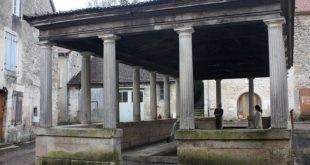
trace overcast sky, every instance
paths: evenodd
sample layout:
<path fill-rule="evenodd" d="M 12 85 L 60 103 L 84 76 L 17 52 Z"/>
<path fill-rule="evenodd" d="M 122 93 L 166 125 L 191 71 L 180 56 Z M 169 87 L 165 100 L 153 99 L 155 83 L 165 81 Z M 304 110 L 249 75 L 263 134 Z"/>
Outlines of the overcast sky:
<path fill-rule="evenodd" d="M 87 4 L 87 0 L 53 0 L 55 5 L 56 10 L 59 11 L 64 11 L 77 9 L 86 8 Z"/>

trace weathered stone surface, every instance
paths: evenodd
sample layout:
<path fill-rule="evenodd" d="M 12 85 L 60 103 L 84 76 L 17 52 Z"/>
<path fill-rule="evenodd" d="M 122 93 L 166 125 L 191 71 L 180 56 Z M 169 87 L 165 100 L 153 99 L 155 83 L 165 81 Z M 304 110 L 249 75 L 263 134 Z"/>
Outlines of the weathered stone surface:
<path fill-rule="evenodd" d="M 118 129 L 109 129 L 89 128 L 88 127 L 82 128 L 69 128 L 64 126 L 62 127 L 56 127 L 48 129 L 37 128 L 36 131 L 36 136 L 53 136 L 72 137 L 86 137 L 91 138 L 89 137 L 98 138 L 113 138 L 113 137 L 117 138 L 122 136 L 122 130 Z"/>
<path fill-rule="evenodd" d="M 39 32 L 22 19 L 17 17 L 12 14 L 13 6 L 12 0 L 2 0 L 0 8 L 0 76 L 0 89 L 6 87 L 8 91 L 4 121 L 5 123 L 3 128 L 0 128 L 5 134 L 3 143 L 17 143 L 31 140 L 34 137 L 32 121 L 33 111 L 35 107 L 40 111 L 40 105 L 39 101 L 40 95 L 40 82 L 39 75 L 40 71 L 39 67 L 40 63 L 40 47 L 37 45 L 38 41 Z M 5 60 L 5 31 L 16 35 L 17 48 L 16 50 L 17 54 L 16 59 L 16 74 L 12 76 L 6 74 L 5 65 L 4 66 Z M 21 14 L 35 14 L 33 13 L 41 14 L 49 12 L 53 12 L 49 0 L 37 1 L 33 0 L 21 1 Z M 22 121 L 15 125 L 14 122 L 15 107 L 13 97 L 13 91 L 23 92 Z M 57 82 L 58 78 L 56 77 L 57 69 L 57 55 L 53 53 L 53 82 Z M 57 114 L 56 98 L 57 94 L 57 83 L 53 84 L 53 113 Z M 57 121 L 57 115 L 52 115 L 55 117 L 53 121 Z"/>
<path fill-rule="evenodd" d="M 310 71 L 309 73 L 310 67 L 310 45 L 309 47 L 310 41 L 310 15 L 308 14 L 297 14 L 295 18 L 294 45 L 294 83 L 295 87 L 294 91 L 295 107 L 295 111 L 294 111 L 296 116 L 299 117 L 300 113 L 300 103 L 299 90 L 302 88 L 310 88 Z M 305 118 L 307 116 L 301 116 L 301 119 Z"/>
<path fill-rule="evenodd" d="M 167 119 L 169 120 L 148 121 L 135 122 L 125 123 L 120 123 L 117 128 L 121 128 L 123 129 L 122 148 L 123 149 L 131 148 L 133 147 L 151 143 L 166 139 L 168 136 L 169 138 L 174 122 L 177 120 L 173 119 Z"/>
<path fill-rule="evenodd" d="M 39 129 L 37 133 L 36 144 L 36 165 L 55 164 L 98 164 L 121 164 L 121 144 L 122 130 L 118 129 L 87 128 L 70 128 L 60 127 L 62 128 Z"/>
<path fill-rule="evenodd" d="M 201 165 L 225 165 L 229 162 L 232 165 L 245 165 L 249 164 L 258 165 L 264 164 L 268 165 L 277 164 L 291 164 L 291 152 L 290 135 L 289 130 L 271 129 L 269 130 L 208 130 L 210 131 L 202 130 L 181 130 L 177 132 L 176 137 L 178 141 L 178 152 L 179 164 L 186 165 L 190 165 L 194 164 Z"/>
<path fill-rule="evenodd" d="M 259 130 L 253 129 L 249 129 L 221 130 L 199 130 L 195 129 L 197 130 L 183 130 L 177 131 L 176 135 L 176 139 L 181 139 L 186 140 L 184 139 L 189 139 L 194 140 L 192 139 L 199 140 L 197 139 L 204 140 L 225 140 L 223 139 L 232 140 L 251 140 L 256 139 L 254 140 L 263 139 L 273 139 L 271 140 L 280 139 L 290 139 L 290 131 L 288 130 L 276 129 L 270 129 L 262 130 L 264 129 Z"/>

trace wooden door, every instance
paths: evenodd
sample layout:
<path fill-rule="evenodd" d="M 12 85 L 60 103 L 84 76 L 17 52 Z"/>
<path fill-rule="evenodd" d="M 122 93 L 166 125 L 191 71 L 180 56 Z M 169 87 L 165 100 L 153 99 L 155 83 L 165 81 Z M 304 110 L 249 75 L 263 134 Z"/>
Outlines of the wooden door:
<path fill-rule="evenodd" d="M 0 143 L 2 143 L 3 137 L 3 123 L 4 109 L 4 97 L 0 95 Z"/>
<path fill-rule="evenodd" d="M 310 116 L 310 88 L 302 88 L 301 90 L 300 88 L 299 94 L 300 102 L 300 106 L 301 116 Z"/>

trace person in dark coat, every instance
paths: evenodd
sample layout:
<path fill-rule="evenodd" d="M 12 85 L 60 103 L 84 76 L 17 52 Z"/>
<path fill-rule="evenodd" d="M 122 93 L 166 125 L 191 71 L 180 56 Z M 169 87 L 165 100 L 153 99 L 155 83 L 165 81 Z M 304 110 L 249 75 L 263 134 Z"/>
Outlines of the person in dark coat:
<path fill-rule="evenodd" d="M 217 108 L 216 108 L 214 112 L 215 117 L 216 121 L 215 119 L 216 123 L 216 128 L 218 129 L 222 129 L 222 120 L 223 112 L 224 112 L 222 108 L 222 106 L 220 103 Z"/>

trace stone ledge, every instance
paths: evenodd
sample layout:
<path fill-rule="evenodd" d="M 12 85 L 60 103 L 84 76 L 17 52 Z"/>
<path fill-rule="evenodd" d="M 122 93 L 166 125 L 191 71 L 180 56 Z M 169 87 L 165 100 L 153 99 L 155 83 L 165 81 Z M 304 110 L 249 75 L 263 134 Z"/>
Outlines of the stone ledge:
<path fill-rule="evenodd" d="M 94 128 L 89 128 L 85 127 L 81 128 L 75 127 L 63 126 L 61 127 L 55 127 L 46 129 L 42 128 L 37 128 L 35 132 L 36 134 L 36 136 L 48 136 L 67 137 L 77 137 L 96 138 L 121 138 L 123 134 L 123 133 L 122 129 L 114 129 Z"/>
<path fill-rule="evenodd" d="M 280 129 L 264 129 L 260 130 L 254 129 L 236 129 L 232 130 L 180 130 L 176 132 L 176 136 L 175 136 L 177 140 L 265 140 L 263 139 L 270 140 L 285 140 L 283 139 L 289 140 L 291 136 L 290 130 Z"/>

